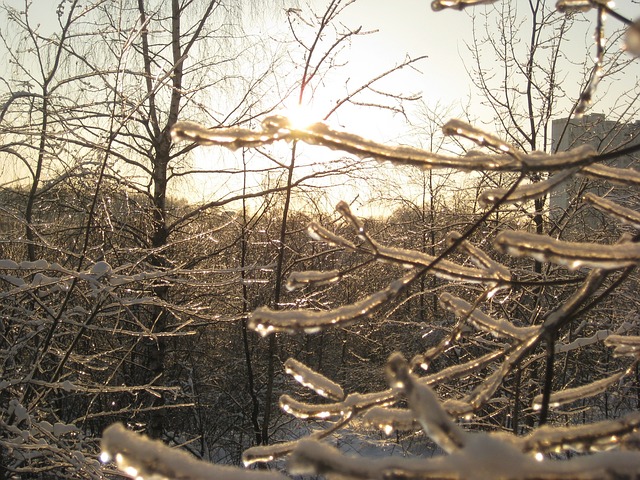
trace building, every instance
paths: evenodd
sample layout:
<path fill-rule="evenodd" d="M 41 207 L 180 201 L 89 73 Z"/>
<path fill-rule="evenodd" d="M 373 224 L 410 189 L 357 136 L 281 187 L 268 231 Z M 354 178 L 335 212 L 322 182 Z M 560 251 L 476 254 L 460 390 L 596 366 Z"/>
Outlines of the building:
<path fill-rule="evenodd" d="M 626 206 L 637 208 L 639 192 L 603 181 L 592 179 L 577 175 L 574 179 L 562 185 L 552 192 L 549 201 L 549 218 L 552 224 L 560 226 L 568 219 L 572 228 L 580 226 L 587 230 L 606 230 L 611 224 L 611 220 L 593 208 L 583 208 L 582 197 L 587 191 L 609 198 Z M 622 148 L 640 144 L 640 121 L 629 123 L 621 123 L 606 119 L 604 114 L 594 113 L 578 118 L 555 119 L 552 123 L 552 151 L 563 151 L 585 144 L 591 145 L 600 153 L 610 152 Z M 623 168 L 639 168 L 640 153 L 618 157 L 608 162 L 608 165 Z M 574 215 L 578 210 L 580 215 Z"/>

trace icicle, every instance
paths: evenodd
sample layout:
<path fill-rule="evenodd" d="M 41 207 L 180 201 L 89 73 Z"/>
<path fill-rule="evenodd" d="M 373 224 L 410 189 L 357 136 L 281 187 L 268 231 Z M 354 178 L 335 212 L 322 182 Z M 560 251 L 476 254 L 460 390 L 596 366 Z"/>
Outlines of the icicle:
<path fill-rule="evenodd" d="M 407 363 L 399 353 L 394 353 L 389 359 L 387 365 L 387 375 L 390 386 L 395 390 L 401 392 L 406 396 L 408 404 L 424 431 L 446 452 L 451 453 L 463 448 L 466 443 L 466 434 L 460 427 L 453 422 L 447 413 L 442 407 L 434 392 L 426 385 L 420 384 L 410 371 Z"/>
<path fill-rule="evenodd" d="M 325 271 L 314 271 L 294 272 L 290 274 L 287 280 L 286 287 L 289 291 L 310 285 L 320 286 L 337 282 L 340 278 L 340 273 L 336 270 L 329 270 Z"/>
<path fill-rule="evenodd" d="M 293 376 L 295 380 L 304 386 L 313 390 L 323 397 L 339 401 L 344 399 L 344 391 L 339 385 L 317 372 L 308 367 L 302 363 L 290 357 L 284 364 L 286 373 Z"/>
<path fill-rule="evenodd" d="M 496 238 L 494 243 L 497 250 L 518 257 L 528 256 L 542 262 L 551 262 L 566 266 L 570 269 L 585 268 L 617 269 L 640 264 L 640 244 L 627 242 L 610 245 L 570 242 L 556 240 L 546 236 L 517 231 L 503 231 Z"/>
<path fill-rule="evenodd" d="M 394 298 L 399 292 L 416 278 L 417 273 L 414 272 L 392 282 L 388 287 L 354 303 L 326 311 L 299 310 L 287 311 L 273 310 L 267 307 L 262 307 L 255 310 L 249 318 L 248 327 L 264 335 L 276 332 L 296 333 L 297 332 L 316 333 L 323 329 L 333 325 L 345 325 L 367 316 Z"/>
<path fill-rule="evenodd" d="M 493 3 L 498 0 L 435 0 L 431 3 L 431 7 L 433 11 L 440 11 L 446 9 L 462 10 L 465 8 L 485 4 L 489 4 Z"/>
<path fill-rule="evenodd" d="M 579 169 L 567 169 L 567 170 L 552 176 L 544 181 L 536 182 L 523 186 L 519 187 L 504 200 L 505 203 L 512 203 L 526 201 L 539 198 L 558 186 L 576 174 Z M 484 209 L 503 199 L 508 189 L 499 188 L 483 191 L 478 199 L 479 203 Z"/>
<path fill-rule="evenodd" d="M 469 303 L 462 299 L 445 292 L 440 297 L 440 303 L 446 309 L 452 312 L 458 317 L 465 318 L 478 329 L 488 332 L 495 336 L 516 339 L 522 341 L 539 330 L 539 327 L 517 327 L 505 319 L 499 320 L 493 318 L 487 315 L 478 309 L 473 309 Z"/>
<path fill-rule="evenodd" d="M 584 195 L 583 200 L 604 212 L 626 224 L 631 225 L 637 228 L 640 228 L 640 213 L 634 210 L 622 206 L 610 200 L 598 196 L 590 192 L 589 192 Z"/>
<path fill-rule="evenodd" d="M 630 373 L 630 369 L 625 370 L 582 386 L 573 388 L 569 388 L 552 394 L 549 401 L 549 406 L 553 408 L 569 403 L 594 396 L 603 392 L 608 388 Z M 535 396 L 532 404 L 533 410 L 541 410 L 542 394 Z"/>
<path fill-rule="evenodd" d="M 101 456 L 102 460 L 114 459 L 119 469 L 126 474 L 139 480 L 167 480 L 172 479 L 193 480 L 207 478 L 220 478 L 240 480 L 284 480 L 288 477 L 275 472 L 248 470 L 227 466 L 216 465 L 211 463 L 198 460 L 185 451 L 168 447 L 161 442 L 129 431 L 121 424 L 113 424 L 104 431 L 101 443 L 102 452 Z"/>

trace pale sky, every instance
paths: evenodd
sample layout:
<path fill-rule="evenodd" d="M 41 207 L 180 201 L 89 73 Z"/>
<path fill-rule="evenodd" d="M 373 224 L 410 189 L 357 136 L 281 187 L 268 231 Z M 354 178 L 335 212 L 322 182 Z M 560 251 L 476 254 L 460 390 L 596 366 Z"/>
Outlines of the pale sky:
<path fill-rule="evenodd" d="M 349 64 L 338 71 L 333 81 L 318 89 L 314 103 L 320 116 L 346 93 L 345 82 L 353 89 L 368 80 L 402 62 L 406 56 L 416 57 L 424 55 L 428 57 L 415 66 L 420 71 L 408 70 L 401 74 L 397 74 L 379 86 L 394 93 L 420 94 L 430 107 L 437 103 L 446 106 L 451 105 L 459 111 L 471 97 L 474 117 L 484 120 L 477 95 L 469 97 L 473 92 L 464 64 L 472 59 L 464 43 L 471 41 L 472 20 L 471 15 L 487 8 L 482 6 L 462 12 L 451 10 L 432 12 L 429 0 L 358 0 L 353 4 L 348 6 L 339 18 L 342 23 L 352 28 L 362 26 L 363 31 L 378 30 L 375 34 L 353 38 L 350 50 L 343 52 L 341 59 Z M 348 108 L 331 120 L 334 126 L 385 142 L 403 141 L 407 138 L 408 126 L 397 115 L 390 120 L 388 115 L 372 109 L 363 117 L 361 109 Z M 568 51 L 578 59 L 582 60 L 585 51 L 592 50 L 592 34 L 595 23 L 595 11 L 585 14 L 584 28 L 573 35 L 567 45 Z M 56 20 L 54 11 L 57 2 L 49 0 L 33 0 L 32 9 L 34 20 L 46 27 L 48 22 Z M 608 98 L 620 98 L 615 89 L 633 88 L 637 83 L 637 66 L 627 77 L 626 84 L 616 83 L 613 87 L 603 86 L 600 91 L 606 92 Z M 287 30 L 282 7 L 268 21 L 277 22 L 277 29 Z M 309 0 L 317 13 L 321 15 L 330 0 Z M 565 89 L 575 96 L 579 87 L 575 80 L 566 83 Z M 635 12 L 630 0 L 625 0 L 620 7 L 623 13 Z M 19 9 L 24 0 L 3 0 Z M 529 0 L 511 0 L 525 10 Z M 614 27 L 618 27 L 620 23 L 610 20 Z M 304 4 L 305 0 L 298 0 L 298 5 Z M 593 111 L 602 111 L 601 105 Z M 498 64 L 487 62 L 492 67 Z M 3 88 L 0 84 L 0 96 Z"/>

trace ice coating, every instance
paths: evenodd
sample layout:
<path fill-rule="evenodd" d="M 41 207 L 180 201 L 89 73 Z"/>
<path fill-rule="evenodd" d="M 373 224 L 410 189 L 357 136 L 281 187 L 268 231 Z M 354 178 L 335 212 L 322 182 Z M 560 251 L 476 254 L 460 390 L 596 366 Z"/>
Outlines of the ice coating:
<path fill-rule="evenodd" d="M 528 256 L 542 262 L 551 262 L 566 266 L 570 269 L 586 268 L 617 269 L 637 265 L 640 261 L 640 244 L 631 242 L 625 242 L 612 245 L 600 245 L 596 247 L 589 243 L 569 242 L 553 239 L 547 236 L 518 231 L 503 231 L 496 238 L 494 244 L 499 251 L 518 257 Z"/>
<path fill-rule="evenodd" d="M 556 4 L 556 8 L 558 11 L 563 13 L 584 12 L 588 11 L 595 7 L 596 2 L 591 0 L 558 0 Z"/>
<path fill-rule="evenodd" d="M 603 392 L 608 388 L 630 373 L 630 368 L 601 379 L 575 388 L 570 388 L 551 394 L 549 401 L 550 407 L 556 407 L 586 398 L 594 396 Z M 542 395 L 537 395 L 534 399 L 532 405 L 535 410 L 540 410 L 542 401 Z"/>
<path fill-rule="evenodd" d="M 640 353 L 640 336 L 609 335 L 605 341 L 605 345 L 614 347 L 614 354 L 619 356 L 630 355 L 638 356 Z"/>
<path fill-rule="evenodd" d="M 452 453 L 465 447 L 466 439 L 463 430 L 452 421 L 448 414 L 442 407 L 436 395 L 430 387 L 419 383 L 416 378 L 410 371 L 407 363 L 400 354 L 396 353 L 389 358 L 387 366 L 387 377 L 392 388 L 400 392 L 406 396 L 407 402 L 416 419 L 426 433 L 446 452 Z"/>
<path fill-rule="evenodd" d="M 442 128 L 443 134 L 451 136 L 459 136 L 473 141 L 481 147 L 487 147 L 500 153 L 508 153 L 515 157 L 516 160 L 519 161 L 519 153 L 515 150 L 513 146 L 503 141 L 494 135 L 485 132 L 461 120 L 453 119 L 445 123 Z"/>
<path fill-rule="evenodd" d="M 360 318 L 367 316 L 396 296 L 400 291 L 414 280 L 416 276 L 415 272 L 394 281 L 386 288 L 370 295 L 357 302 L 330 310 L 301 310 L 289 311 L 273 310 L 268 307 L 262 307 L 255 310 L 249 318 L 248 327 L 264 335 L 277 332 L 284 332 L 293 333 L 297 332 L 316 333 L 327 326 L 348 324 Z"/>
<path fill-rule="evenodd" d="M 279 473 L 267 471 L 247 470 L 200 461 L 185 451 L 168 447 L 161 442 L 129 431 L 121 423 L 116 423 L 107 428 L 103 433 L 101 447 L 103 453 L 101 457 L 104 460 L 114 459 L 121 470 L 130 476 L 140 480 L 165 480 L 176 479 L 191 480 L 209 478 L 223 478 L 229 480 L 285 480 L 289 478 Z"/>
<path fill-rule="evenodd" d="M 339 401 L 344 398 L 344 391 L 339 385 L 295 359 L 289 358 L 284 364 L 286 373 L 292 375 L 294 379 L 304 386 L 313 390 L 320 395 L 327 398 Z"/>
<path fill-rule="evenodd" d="M 501 319 L 495 319 L 477 309 L 474 309 L 469 303 L 462 299 L 445 292 L 440 297 L 440 303 L 446 309 L 454 313 L 456 316 L 465 318 L 475 327 L 499 337 L 505 337 L 518 340 L 523 341 L 529 336 L 539 331 L 539 327 L 517 327 L 507 320 Z"/>
<path fill-rule="evenodd" d="M 508 191 L 507 189 L 499 188 L 487 190 L 481 193 L 478 201 L 482 207 L 486 208 L 494 204 L 499 201 L 506 203 L 512 203 L 530 200 L 538 198 L 546 194 L 569 179 L 577 173 L 580 169 L 574 168 L 558 173 L 543 181 L 531 183 L 517 188 L 512 193 L 505 197 Z"/>
<path fill-rule="evenodd" d="M 431 3 L 431 7 L 433 11 L 440 11 L 446 9 L 462 10 L 465 8 L 485 4 L 490 4 L 495 2 L 497 0 L 435 0 Z"/>
<path fill-rule="evenodd" d="M 309 285 L 324 285 L 337 282 L 340 278 L 339 270 L 325 270 L 323 271 L 313 271 L 295 272 L 291 273 L 287 280 L 287 284 L 286 285 L 287 289 L 292 290 Z"/>
<path fill-rule="evenodd" d="M 483 250 L 467 240 L 461 240 L 462 236 L 459 232 L 448 232 L 446 239 L 447 245 L 451 245 L 455 242 L 458 242 L 458 247 L 469 255 L 474 264 L 478 267 L 491 273 L 491 275 L 501 279 L 504 282 L 510 282 L 511 276 L 509 269 L 505 266 L 497 262 L 493 259 Z"/>
<path fill-rule="evenodd" d="M 640 213 L 632 209 L 622 206 L 611 200 L 600 197 L 591 192 L 589 192 L 584 195 L 583 200 L 592 205 L 601 211 L 626 224 L 631 225 L 637 228 L 640 228 Z"/>
<path fill-rule="evenodd" d="M 516 156 L 503 154 L 479 154 L 468 157 L 444 155 L 408 146 L 387 146 L 350 133 L 334 130 L 324 123 L 317 123 L 305 128 L 292 128 L 283 116 L 268 117 L 263 121 L 262 130 L 250 130 L 237 127 L 209 129 L 192 122 L 178 122 L 172 129 L 172 137 L 175 141 L 182 140 L 193 141 L 203 145 L 214 145 L 225 146 L 232 149 L 267 145 L 279 140 L 302 141 L 308 144 L 320 146 L 353 154 L 361 158 L 371 158 L 396 164 L 416 166 L 425 169 L 437 169 L 444 168 L 468 171 L 486 170 L 519 172 L 525 166 L 529 172 L 559 170 L 574 166 L 588 165 L 596 153 L 592 146 L 583 145 L 568 151 L 556 153 L 552 155 L 540 152 L 522 153 Z"/>
<path fill-rule="evenodd" d="M 619 168 L 601 164 L 592 164 L 583 168 L 581 172 L 590 177 L 604 179 L 617 184 L 640 187 L 640 171 L 634 169 L 624 168 Z"/>

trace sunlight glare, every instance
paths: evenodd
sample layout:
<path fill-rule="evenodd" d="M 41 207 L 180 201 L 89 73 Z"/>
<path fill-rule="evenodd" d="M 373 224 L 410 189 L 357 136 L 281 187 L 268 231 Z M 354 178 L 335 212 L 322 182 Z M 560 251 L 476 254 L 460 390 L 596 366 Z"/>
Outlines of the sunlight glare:
<path fill-rule="evenodd" d="M 290 122 L 292 128 L 302 130 L 318 122 L 322 121 L 322 116 L 314 108 L 309 105 L 301 105 L 297 104 L 284 110 L 282 113 Z"/>

